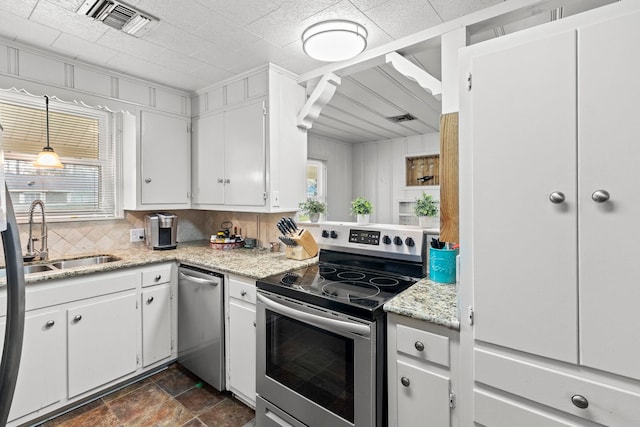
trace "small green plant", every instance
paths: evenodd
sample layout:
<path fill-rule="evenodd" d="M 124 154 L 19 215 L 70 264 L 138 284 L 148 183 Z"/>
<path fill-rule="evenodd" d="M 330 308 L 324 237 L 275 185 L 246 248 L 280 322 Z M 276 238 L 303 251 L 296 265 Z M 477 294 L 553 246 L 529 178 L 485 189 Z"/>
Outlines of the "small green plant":
<path fill-rule="evenodd" d="M 362 215 L 371 214 L 373 211 L 373 207 L 370 201 L 363 197 L 359 197 L 351 201 L 351 214 L 356 215 L 360 214 Z"/>
<path fill-rule="evenodd" d="M 306 201 L 299 203 L 299 207 L 303 212 L 304 214 L 308 215 L 316 213 L 320 214 L 326 212 L 326 205 L 322 202 L 312 198 L 308 198 Z"/>
<path fill-rule="evenodd" d="M 416 200 L 414 211 L 417 216 L 425 216 L 432 217 L 437 216 L 439 211 L 438 206 L 438 202 L 433 199 L 432 195 L 423 192 L 422 196 Z"/>

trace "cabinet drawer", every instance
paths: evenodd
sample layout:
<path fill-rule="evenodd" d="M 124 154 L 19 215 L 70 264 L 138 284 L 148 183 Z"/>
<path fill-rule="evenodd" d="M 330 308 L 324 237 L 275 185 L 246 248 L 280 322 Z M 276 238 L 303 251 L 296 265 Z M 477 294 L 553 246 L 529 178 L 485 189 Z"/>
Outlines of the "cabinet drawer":
<path fill-rule="evenodd" d="M 474 364 L 476 381 L 505 391 L 579 417 L 609 426 L 625 426 L 640 425 L 640 394 L 599 382 L 590 380 L 577 375 L 541 366 L 522 360 L 484 350 L 476 349 L 474 353 Z M 588 403 L 588 408 L 581 409 L 572 402 L 575 396 L 583 396 Z"/>
<path fill-rule="evenodd" d="M 402 325 L 397 325 L 397 348 L 398 352 L 447 367 L 450 367 L 449 346 L 449 338 L 447 337 L 435 334 L 425 331 Z"/>
<path fill-rule="evenodd" d="M 249 284 L 241 282 L 231 279 L 229 283 L 229 294 L 231 298 L 235 298 L 241 300 L 254 304 L 256 303 L 256 288 L 254 284 Z"/>
<path fill-rule="evenodd" d="M 525 427 L 585 427 L 584 422 L 578 423 L 564 420 L 552 415 L 505 398 L 476 390 L 474 393 L 474 422 L 484 426 L 499 427 L 510 427 L 514 426 Z"/>
<path fill-rule="evenodd" d="M 162 265 L 145 269 L 142 273 L 142 286 L 145 287 L 169 282 L 171 277 L 171 264 Z"/>

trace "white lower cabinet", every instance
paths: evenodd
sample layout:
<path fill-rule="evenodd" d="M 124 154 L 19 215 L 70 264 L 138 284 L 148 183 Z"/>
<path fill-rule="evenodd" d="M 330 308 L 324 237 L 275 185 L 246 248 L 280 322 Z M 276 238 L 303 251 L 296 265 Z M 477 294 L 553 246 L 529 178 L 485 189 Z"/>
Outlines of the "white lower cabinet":
<path fill-rule="evenodd" d="M 226 340 L 226 358 L 227 388 L 241 400 L 255 408 L 256 396 L 256 293 L 255 280 L 242 277 L 230 276 L 226 283 L 225 297 L 226 301 L 227 322 L 225 330 Z"/>
<path fill-rule="evenodd" d="M 117 385 L 177 358 L 174 342 L 177 331 L 176 301 L 170 297 L 177 288 L 177 264 L 164 263 L 152 266 L 85 275 L 61 280 L 50 280 L 28 284 L 26 288 L 26 306 L 24 340 L 20 368 L 8 426 L 27 425 L 46 417 L 51 413 Z M 6 305 L 6 290 L 0 287 L 0 312 L 4 313 Z M 4 326 L 7 318 L 0 317 L 0 345 L 4 340 Z"/>
<path fill-rule="evenodd" d="M 126 292 L 122 295 L 118 295 L 98 302 L 94 302 L 67 310 L 68 332 L 68 371 L 69 397 L 71 398 L 136 370 L 137 362 L 136 328 L 131 326 L 136 325 L 136 292 Z"/>
<path fill-rule="evenodd" d="M 142 363 L 144 368 L 159 361 L 170 357 L 172 353 L 173 345 L 171 326 L 172 325 L 171 294 L 171 288 L 170 284 L 165 284 L 143 289 L 141 296 L 142 318 Z"/>
<path fill-rule="evenodd" d="M 457 359 L 459 338 L 457 332 L 436 325 L 410 318 L 389 314 L 387 334 L 388 338 L 388 425 L 392 427 L 410 427 L 419 425 L 439 427 L 457 426 L 457 418 L 454 411 L 455 405 L 455 386 L 457 382 Z"/>
<path fill-rule="evenodd" d="M 54 404 L 65 398 L 65 363 L 63 343 L 65 338 L 64 311 L 55 309 L 42 309 L 27 313 L 25 317 L 25 328 L 22 354 L 16 388 L 8 420 L 9 422 Z M 0 323 L 0 337 L 4 340 L 6 318 L 1 318 Z"/>

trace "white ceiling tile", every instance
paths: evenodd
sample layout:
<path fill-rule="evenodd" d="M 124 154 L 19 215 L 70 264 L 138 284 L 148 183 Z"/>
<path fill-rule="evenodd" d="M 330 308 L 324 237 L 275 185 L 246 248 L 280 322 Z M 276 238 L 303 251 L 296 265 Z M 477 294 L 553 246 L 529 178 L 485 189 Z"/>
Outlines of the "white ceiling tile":
<path fill-rule="evenodd" d="M 10 0 L 0 0 L 0 10 L 19 16 L 23 18 L 28 18 L 35 6 L 38 0 L 26 0 L 22 1 Z M 5 21 L 3 19 L 3 26 Z"/>
<path fill-rule="evenodd" d="M 165 22 L 161 22 L 144 35 L 143 39 L 151 43 L 162 47 L 189 55 L 198 50 L 208 43 L 203 39 L 193 35 L 183 30 L 173 26 Z"/>
<path fill-rule="evenodd" d="M 3 25 L 0 25 L 0 35 L 8 39 L 22 42 L 45 48 L 49 46 L 61 33 L 48 27 L 25 19 L 19 18 L 12 14 L 0 10 L 0 21 Z"/>
<path fill-rule="evenodd" d="M 232 22 L 241 26 L 244 26 L 264 16 L 277 9 L 278 5 L 269 0 L 236 0 L 232 1 L 226 0 L 195 0 L 228 19 Z"/>
<path fill-rule="evenodd" d="M 489 7 L 504 1 L 502 0 L 429 0 L 438 15 L 445 21 L 452 20 L 460 16 L 466 15 L 481 9 Z"/>
<path fill-rule="evenodd" d="M 202 38 L 214 42 L 216 44 L 225 46 L 226 50 L 236 51 L 256 42 L 262 38 L 241 27 L 231 24 L 226 18 L 216 15 L 214 18 L 203 25 L 192 29 L 192 33 L 197 35 Z"/>
<path fill-rule="evenodd" d="M 146 59 L 148 61 L 154 64 L 160 65 L 166 68 L 172 69 L 178 72 L 187 73 L 194 69 L 200 68 L 207 65 L 209 65 L 196 57 L 192 57 L 164 48 L 158 48 L 154 54 Z"/>
<path fill-rule="evenodd" d="M 84 0 L 55 0 L 56 4 L 60 7 L 69 11 L 76 13 L 79 8 L 84 2 Z"/>
<path fill-rule="evenodd" d="M 109 27 L 88 17 L 71 12 L 60 7 L 53 2 L 45 0 L 40 0 L 30 17 L 30 20 L 93 42 L 97 40 L 106 32 Z"/>
<path fill-rule="evenodd" d="M 118 54 L 118 51 L 105 47 L 101 47 L 97 49 L 95 43 L 90 42 L 68 34 L 63 33 L 55 41 L 51 47 L 72 58 L 91 63 L 96 64 L 107 62 Z"/>
<path fill-rule="evenodd" d="M 103 36 L 98 39 L 96 43 L 99 45 L 125 53 L 134 54 L 143 59 L 150 57 L 155 54 L 160 47 L 147 41 L 110 28 Z"/>
<path fill-rule="evenodd" d="M 361 11 L 366 11 L 383 4 L 393 0 L 348 0 Z"/>
<path fill-rule="evenodd" d="M 435 26 L 443 22 L 434 9 L 427 1 L 405 0 L 397 0 L 385 3 L 366 12 L 367 16 L 371 19 L 388 34 L 395 39 Z"/>
<path fill-rule="evenodd" d="M 168 1 L 164 0 L 141 0 L 134 8 L 149 14 L 163 22 L 168 22 L 173 26 L 188 31 L 201 26 L 211 19 L 211 15 L 216 15 L 212 10 L 193 0 Z"/>

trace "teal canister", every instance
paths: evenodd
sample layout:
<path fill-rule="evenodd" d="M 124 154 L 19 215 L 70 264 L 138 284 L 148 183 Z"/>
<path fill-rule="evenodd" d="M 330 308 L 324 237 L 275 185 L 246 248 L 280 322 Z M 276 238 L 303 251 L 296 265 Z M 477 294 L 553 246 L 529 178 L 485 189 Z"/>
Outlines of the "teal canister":
<path fill-rule="evenodd" d="M 458 253 L 458 249 L 438 249 L 431 247 L 429 249 L 429 278 L 434 282 L 442 284 L 454 284 L 456 281 L 456 257 Z"/>

